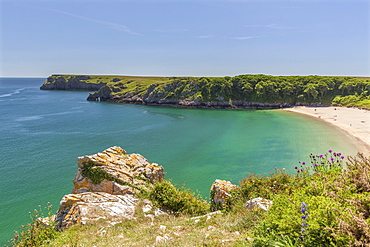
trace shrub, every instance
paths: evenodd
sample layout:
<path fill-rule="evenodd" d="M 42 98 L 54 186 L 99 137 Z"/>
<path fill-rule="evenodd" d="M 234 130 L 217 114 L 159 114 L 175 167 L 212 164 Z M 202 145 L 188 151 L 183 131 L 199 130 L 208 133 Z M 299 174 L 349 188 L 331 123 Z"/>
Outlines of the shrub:
<path fill-rule="evenodd" d="M 192 215 L 197 215 L 207 213 L 209 210 L 209 204 L 203 201 L 200 195 L 196 195 L 190 189 L 186 189 L 183 187 L 180 189 L 176 188 L 170 181 L 166 180 L 155 184 L 153 189 L 149 193 L 149 198 L 155 202 L 158 206 L 173 212 L 173 213 L 178 214 L 182 213 Z"/>

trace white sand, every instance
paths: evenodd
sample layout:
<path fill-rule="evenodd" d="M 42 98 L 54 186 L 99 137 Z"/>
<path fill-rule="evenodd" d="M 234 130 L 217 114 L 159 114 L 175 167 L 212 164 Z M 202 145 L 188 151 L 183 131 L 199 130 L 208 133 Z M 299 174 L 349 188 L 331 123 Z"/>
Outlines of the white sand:
<path fill-rule="evenodd" d="M 358 141 L 359 145 L 365 150 L 365 154 L 368 155 L 370 154 L 370 110 L 363 110 L 355 108 L 335 107 L 311 107 L 297 106 L 299 107 L 287 108 L 283 110 L 287 111 L 299 113 L 311 116 L 317 118 L 321 119 L 326 122 L 334 125 L 340 128 L 348 133 L 354 137 Z"/>

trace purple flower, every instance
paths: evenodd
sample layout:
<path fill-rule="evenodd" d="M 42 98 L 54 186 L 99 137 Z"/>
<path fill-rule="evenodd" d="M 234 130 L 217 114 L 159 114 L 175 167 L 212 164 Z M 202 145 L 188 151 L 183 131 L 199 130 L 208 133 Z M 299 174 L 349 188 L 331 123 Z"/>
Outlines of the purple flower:
<path fill-rule="evenodd" d="M 315 164 L 312 166 L 316 167 L 319 165 Z"/>
<path fill-rule="evenodd" d="M 305 163 L 307 162 L 302 162 L 303 165 L 307 164 Z"/>
<path fill-rule="evenodd" d="M 294 169 L 298 169 L 297 165 L 296 167 L 295 165 Z"/>
<path fill-rule="evenodd" d="M 319 158 L 323 158 L 325 156 L 321 155 L 320 154 Z"/>
<path fill-rule="evenodd" d="M 331 161 L 335 160 L 333 159 L 335 158 L 330 158 Z"/>
<path fill-rule="evenodd" d="M 343 159 L 346 157 L 342 156 L 339 158 Z"/>
<path fill-rule="evenodd" d="M 330 150 L 327 152 L 331 153 L 334 151 Z"/>

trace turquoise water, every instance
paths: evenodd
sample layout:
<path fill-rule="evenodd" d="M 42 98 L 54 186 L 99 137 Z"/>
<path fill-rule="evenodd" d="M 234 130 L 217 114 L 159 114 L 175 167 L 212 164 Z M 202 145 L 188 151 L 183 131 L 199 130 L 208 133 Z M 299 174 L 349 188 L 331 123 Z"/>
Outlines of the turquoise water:
<path fill-rule="evenodd" d="M 86 101 L 87 92 L 43 91 L 38 89 L 45 79 L 29 78 L 0 78 L 0 156 L 0 244 L 5 244 L 17 227 L 29 221 L 28 212 L 50 201 L 57 209 L 61 196 L 71 192 L 73 175 L 76 171 L 76 157 L 88 154 L 93 154 L 115 145 L 120 146 L 130 153 L 140 153 L 150 161 L 162 165 L 165 169 L 167 178 L 172 179 L 175 184 L 184 184 L 194 190 L 198 189 L 203 196 L 208 196 L 210 186 L 216 178 L 230 180 L 237 184 L 248 172 L 261 174 L 270 172 L 275 167 L 292 172 L 299 161 L 308 161 L 309 153 L 322 154 L 329 149 L 352 155 L 358 151 L 354 141 L 344 133 L 315 119 L 288 112 L 275 110 L 251 111 L 183 109 L 120 104 Z"/>

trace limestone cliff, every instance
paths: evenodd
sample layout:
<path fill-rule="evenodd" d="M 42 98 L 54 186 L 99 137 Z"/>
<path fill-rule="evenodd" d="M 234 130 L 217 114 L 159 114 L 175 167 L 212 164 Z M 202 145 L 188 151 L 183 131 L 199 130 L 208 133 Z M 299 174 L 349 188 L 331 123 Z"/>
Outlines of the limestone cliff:
<path fill-rule="evenodd" d="M 235 108 L 258 109 L 273 109 L 290 107 L 296 105 L 321 106 L 321 102 L 330 102 L 337 91 L 328 92 L 328 96 L 324 99 L 325 92 L 320 93 L 320 98 L 315 98 L 305 90 L 308 86 L 317 83 L 317 80 L 327 81 L 328 80 L 336 80 L 336 78 L 314 77 L 285 77 L 261 75 L 243 75 L 232 77 L 166 77 L 122 76 L 104 76 L 92 75 L 88 76 L 54 75 L 49 77 L 41 88 L 45 90 L 79 90 L 96 91 L 87 97 L 87 101 L 109 101 L 121 103 L 174 106 L 190 108 Z"/>
<path fill-rule="evenodd" d="M 91 83 L 89 80 L 92 78 L 89 76 L 73 76 L 57 75 L 53 75 L 49 77 L 48 77 L 46 81 L 44 83 L 40 88 L 42 90 L 61 90 L 82 91 L 96 91 L 100 89 L 101 87 L 106 85 L 106 83 Z"/>
<path fill-rule="evenodd" d="M 139 154 L 126 154 L 126 151 L 119 147 L 115 146 L 107 149 L 100 153 L 78 157 L 78 170 L 73 181 L 74 185 L 72 189 L 72 194 L 65 195 L 62 199 L 56 217 L 57 224 L 56 229 L 62 230 L 77 223 L 86 223 L 95 221 L 99 219 L 103 219 L 112 224 L 118 223 L 124 218 L 131 219 L 134 214 L 135 208 L 139 200 L 135 195 L 140 191 L 149 190 L 155 182 L 159 182 L 164 179 L 164 168 L 155 163 L 149 163 L 144 157 Z"/>

